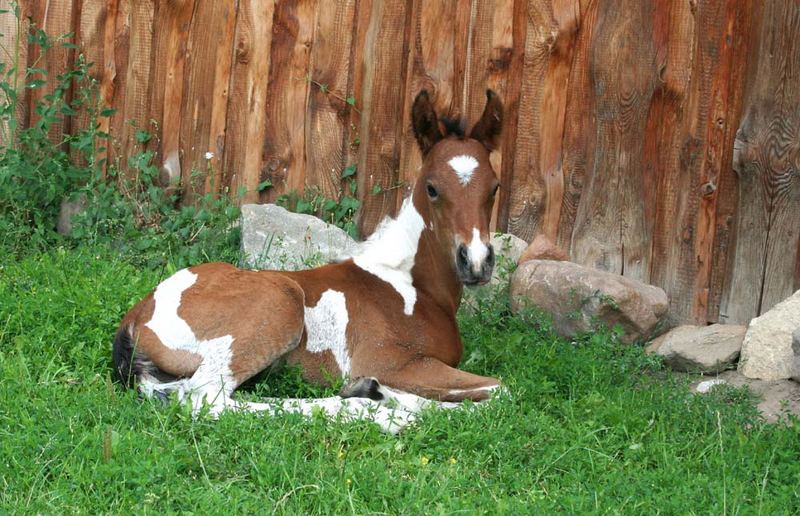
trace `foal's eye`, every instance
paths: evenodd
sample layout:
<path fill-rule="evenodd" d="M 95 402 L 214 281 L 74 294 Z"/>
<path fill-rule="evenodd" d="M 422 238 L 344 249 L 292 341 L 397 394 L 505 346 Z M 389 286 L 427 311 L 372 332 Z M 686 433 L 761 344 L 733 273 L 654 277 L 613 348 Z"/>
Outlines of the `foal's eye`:
<path fill-rule="evenodd" d="M 426 187 L 427 193 L 429 197 L 431 200 L 435 200 L 438 198 L 439 194 L 435 187 L 432 184 L 428 183 Z"/>

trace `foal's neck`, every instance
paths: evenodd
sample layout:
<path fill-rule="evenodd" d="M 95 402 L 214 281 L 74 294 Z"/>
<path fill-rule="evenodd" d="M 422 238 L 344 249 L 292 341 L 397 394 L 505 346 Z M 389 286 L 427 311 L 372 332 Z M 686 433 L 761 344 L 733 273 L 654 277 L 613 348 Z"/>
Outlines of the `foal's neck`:
<path fill-rule="evenodd" d="M 362 249 L 354 258 L 355 264 L 391 284 L 404 300 L 406 315 L 411 315 L 417 302 L 423 297 L 432 300 L 445 311 L 455 314 L 461 299 L 462 288 L 457 278 L 450 252 L 441 245 L 433 229 L 424 222 L 428 214 L 419 212 L 425 207 L 417 208 L 412 196 L 404 201 L 396 219 L 387 217 L 363 245 Z"/>

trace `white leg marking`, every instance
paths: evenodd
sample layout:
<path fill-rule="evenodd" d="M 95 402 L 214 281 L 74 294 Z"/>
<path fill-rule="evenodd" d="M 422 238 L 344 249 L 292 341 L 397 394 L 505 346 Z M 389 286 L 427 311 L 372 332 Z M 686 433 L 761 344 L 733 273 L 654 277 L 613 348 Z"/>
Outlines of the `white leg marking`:
<path fill-rule="evenodd" d="M 390 284 L 400 295 L 404 302 L 404 315 L 412 315 L 417 297 L 411 274 L 414 264 L 420 237 L 425 227 L 425 222 L 414 206 L 410 196 L 404 202 L 396 220 L 388 217 L 384 220 L 352 259 L 357 266 Z"/>
<path fill-rule="evenodd" d="M 449 166 L 454 170 L 458 177 L 459 182 L 462 186 L 466 186 L 471 180 L 474 170 L 478 167 L 478 162 L 475 157 L 467 155 L 461 155 L 451 158 L 448 162 Z"/>
<path fill-rule="evenodd" d="M 343 377 L 348 375 L 350 371 L 350 354 L 347 346 L 346 331 L 349 320 L 345 295 L 341 292 L 330 289 L 324 292 L 315 307 L 305 307 L 304 317 L 307 336 L 306 348 L 310 351 L 317 353 L 328 350 L 332 352 Z"/>
<path fill-rule="evenodd" d="M 240 404 L 243 409 L 254 412 L 264 412 L 274 415 L 285 413 L 294 413 L 309 416 L 320 412 L 330 418 L 340 418 L 345 421 L 365 420 L 373 422 L 379 426 L 383 432 L 397 434 L 401 429 L 415 421 L 416 417 L 415 413 L 398 408 L 391 408 L 383 405 L 379 402 L 362 398 L 342 398 L 334 395 L 334 397 L 315 399 L 270 399 L 263 403 L 253 403 L 249 402 Z"/>
<path fill-rule="evenodd" d="M 489 250 L 487 246 L 481 239 L 480 232 L 477 228 L 473 228 L 473 237 L 468 247 L 468 253 L 474 273 L 479 274 L 483 264 L 489 254 Z"/>
<path fill-rule="evenodd" d="M 181 400 L 187 399 L 191 402 L 194 414 L 201 410 L 204 398 L 210 405 L 212 414 L 216 414 L 232 403 L 230 396 L 235 386 L 230 364 L 232 353 L 231 346 L 234 339 L 232 335 L 226 335 L 207 340 L 198 340 L 188 323 L 178 316 L 182 293 L 195 284 L 198 276 L 187 269 L 183 269 L 158 285 L 154 294 L 155 305 L 152 319 L 144 325 L 153 331 L 164 346 L 174 350 L 184 350 L 200 355 L 202 359 L 201 365 L 190 379 L 164 384 L 155 383 L 150 379 L 142 384 L 140 388 L 145 395 L 152 395 L 153 391 L 177 391 Z"/>

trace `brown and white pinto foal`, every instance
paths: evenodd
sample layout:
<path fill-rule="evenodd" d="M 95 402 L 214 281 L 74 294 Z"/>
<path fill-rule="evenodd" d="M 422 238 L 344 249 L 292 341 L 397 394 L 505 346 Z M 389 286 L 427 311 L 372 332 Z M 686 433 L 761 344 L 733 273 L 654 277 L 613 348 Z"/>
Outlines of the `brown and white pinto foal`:
<path fill-rule="evenodd" d="M 386 219 L 352 258 L 310 270 L 289 272 L 243 270 L 225 263 L 209 263 L 181 270 L 162 282 L 123 318 L 115 339 L 113 354 L 117 373 L 126 385 L 136 384 L 144 395 L 162 395 L 173 392 L 197 412 L 208 402 L 212 415 L 227 407 L 258 411 L 297 411 L 309 414 L 314 407 L 349 418 L 368 417 L 392 433 L 415 418 L 413 414 L 429 404 L 451 407 L 455 401 L 487 399 L 500 384 L 497 380 L 455 369 L 464 351 L 455 318 L 463 286 L 487 283 L 494 267 L 494 251 L 488 242 L 490 216 L 499 184 L 488 157 L 497 143 L 502 123 L 502 103 L 492 91 L 488 91 L 484 113 L 467 138 L 453 123 L 444 135 L 426 90 L 417 95 L 412 110 L 413 128 L 423 155 L 422 167 L 411 196 L 405 200 L 396 219 Z M 231 395 L 240 384 L 284 357 L 287 363 L 299 365 L 306 379 L 324 385 L 331 376 L 351 379 L 339 396 L 317 400 L 274 400 L 268 404 L 234 401 Z"/>

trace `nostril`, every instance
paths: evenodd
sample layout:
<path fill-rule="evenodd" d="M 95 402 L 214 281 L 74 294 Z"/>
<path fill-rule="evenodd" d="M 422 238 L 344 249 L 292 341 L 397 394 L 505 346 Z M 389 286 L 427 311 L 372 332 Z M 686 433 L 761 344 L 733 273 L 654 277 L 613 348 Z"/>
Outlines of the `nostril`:
<path fill-rule="evenodd" d="M 495 253 L 492 245 L 490 244 L 486 247 L 488 247 L 488 254 L 486 259 L 486 263 L 489 267 L 493 267 L 495 263 Z"/>
<path fill-rule="evenodd" d="M 457 255 L 458 264 L 461 266 L 468 266 L 468 251 L 465 245 L 461 244 L 458 248 Z"/>

